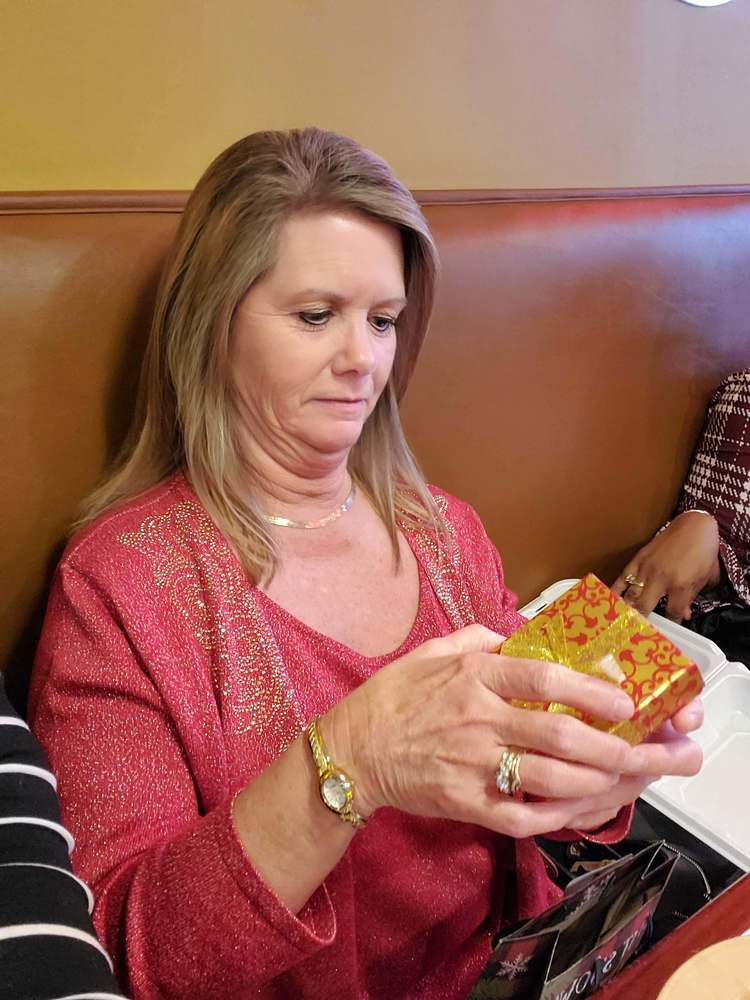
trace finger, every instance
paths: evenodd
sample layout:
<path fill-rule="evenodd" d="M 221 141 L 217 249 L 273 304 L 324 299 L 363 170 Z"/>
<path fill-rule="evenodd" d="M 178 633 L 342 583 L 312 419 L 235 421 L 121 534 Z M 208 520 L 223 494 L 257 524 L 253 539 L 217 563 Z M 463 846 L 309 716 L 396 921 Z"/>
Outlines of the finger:
<path fill-rule="evenodd" d="M 555 831 L 570 826 L 572 819 L 596 808 L 596 798 L 557 799 L 526 802 L 509 798 L 498 793 L 496 789 L 489 789 L 482 811 L 474 821 L 490 829 L 516 839 L 527 838 Z"/>
<path fill-rule="evenodd" d="M 700 588 L 697 586 L 683 586 L 676 587 L 669 591 L 666 609 L 666 616 L 675 621 L 681 621 L 687 616 L 686 611 L 689 613 L 690 607 L 698 593 Z"/>
<path fill-rule="evenodd" d="M 573 717 L 565 714 L 530 710 L 505 706 L 501 716 L 503 742 L 518 747 L 538 751 L 547 756 L 595 767 L 603 771 L 638 773 L 631 765 L 632 747 L 619 737 L 600 731 Z"/>
<path fill-rule="evenodd" d="M 686 736 L 676 736 L 676 738 L 661 742 L 644 743 L 633 749 L 631 756 L 623 768 L 623 774 L 657 777 L 668 775 L 679 776 L 692 776 L 698 773 L 702 765 L 703 755 L 700 747 Z"/>
<path fill-rule="evenodd" d="M 444 655 L 467 653 L 496 652 L 507 638 L 481 625 L 474 624 L 458 630 L 445 638 L 434 640 L 429 644 L 435 648 L 439 648 Z"/>
<path fill-rule="evenodd" d="M 691 614 L 690 606 L 688 605 L 678 610 L 670 612 L 669 610 L 665 608 L 665 617 L 678 624 L 690 618 Z"/>
<path fill-rule="evenodd" d="M 625 595 L 625 600 L 634 608 L 643 614 L 649 614 L 657 605 L 666 591 L 661 577 L 655 576 L 650 579 L 644 579 L 645 586 L 642 588 L 631 585 Z"/>
<path fill-rule="evenodd" d="M 670 719 L 665 722 L 656 730 L 646 738 L 645 743 L 666 743 L 672 741 L 683 739 L 685 734 L 676 730 L 673 724 L 673 719 Z"/>
<path fill-rule="evenodd" d="M 486 659 L 481 675 L 484 682 L 493 692 L 503 698 L 545 703 L 556 702 L 574 708 L 598 718 L 619 721 L 630 718 L 636 709 L 628 694 L 614 683 L 585 675 L 559 664 L 521 658 L 507 657 L 502 655 Z"/>
<path fill-rule="evenodd" d="M 626 567 L 613 583 L 610 589 L 619 596 L 623 595 L 628 586 L 625 577 L 630 570 Z"/>
<path fill-rule="evenodd" d="M 680 734 L 688 734 L 700 728 L 704 720 L 704 707 L 701 698 L 696 698 L 685 706 L 674 715 L 671 720 L 671 724 L 674 730 Z"/>
<path fill-rule="evenodd" d="M 587 801 L 592 804 L 572 818 L 571 825 L 573 829 L 593 828 L 606 822 L 618 813 L 624 806 L 628 806 L 638 798 L 654 779 L 642 777 L 627 777 L 620 780 L 617 785 L 607 792 Z"/>
<path fill-rule="evenodd" d="M 607 823 L 611 822 L 618 814 L 622 807 L 616 808 L 614 807 L 607 810 L 591 813 L 585 816 L 580 817 L 572 821 L 572 828 L 583 833 L 599 829 Z"/>
<path fill-rule="evenodd" d="M 631 561 L 627 563 L 611 587 L 612 591 L 622 597 L 630 585 L 627 579 L 628 575 L 639 579 L 638 572 L 638 561 L 644 550 L 642 548 Z"/>
<path fill-rule="evenodd" d="M 603 771 L 598 768 L 560 760 L 524 751 L 519 764 L 520 789 L 525 793 L 546 799 L 558 799 L 597 795 L 610 789 L 619 781 L 619 774 Z"/>

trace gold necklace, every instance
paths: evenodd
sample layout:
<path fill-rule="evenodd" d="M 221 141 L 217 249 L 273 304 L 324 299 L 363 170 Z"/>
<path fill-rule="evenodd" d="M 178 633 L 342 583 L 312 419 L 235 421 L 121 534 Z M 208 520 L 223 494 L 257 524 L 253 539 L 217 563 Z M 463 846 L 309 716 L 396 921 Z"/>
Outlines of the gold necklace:
<path fill-rule="evenodd" d="M 350 492 L 342 504 L 329 514 L 319 520 L 307 522 L 301 521 L 296 521 L 282 516 L 265 513 L 261 514 L 268 523 L 281 527 L 287 527 L 301 529 L 314 529 L 321 528 L 331 523 L 339 518 L 351 508 L 356 494 L 356 487 L 352 481 L 352 487 Z"/>

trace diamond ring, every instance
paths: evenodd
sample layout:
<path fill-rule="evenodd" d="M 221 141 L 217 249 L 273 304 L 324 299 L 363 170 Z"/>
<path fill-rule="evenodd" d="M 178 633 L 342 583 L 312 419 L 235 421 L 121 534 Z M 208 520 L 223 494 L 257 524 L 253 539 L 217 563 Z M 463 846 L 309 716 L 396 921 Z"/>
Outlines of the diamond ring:
<path fill-rule="evenodd" d="M 519 792 L 521 784 L 520 775 L 520 763 L 524 751 L 511 748 L 504 750 L 500 756 L 499 765 L 495 773 L 495 782 L 498 789 L 503 795 L 514 796 Z"/>

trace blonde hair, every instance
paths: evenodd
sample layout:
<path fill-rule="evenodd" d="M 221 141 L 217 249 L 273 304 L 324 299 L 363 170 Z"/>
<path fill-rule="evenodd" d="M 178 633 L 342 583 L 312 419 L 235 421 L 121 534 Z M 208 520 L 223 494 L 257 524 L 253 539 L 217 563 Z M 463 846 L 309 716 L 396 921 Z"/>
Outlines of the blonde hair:
<path fill-rule="evenodd" d="M 252 284 L 273 265 L 278 234 L 284 221 L 296 212 L 313 209 L 350 209 L 398 228 L 402 238 L 407 304 L 397 322 L 397 348 L 391 377 L 349 458 L 349 472 L 385 523 L 398 561 L 397 520 L 429 524 L 440 532 L 442 520 L 404 436 L 398 410 L 425 335 L 433 302 L 438 257 L 428 226 L 416 201 L 381 158 L 345 137 L 315 127 L 283 132 L 257 132 L 238 141 L 217 157 L 198 182 L 187 203 L 162 276 L 142 373 L 133 428 L 113 473 L 86 501 L 79 524 L 86 523 L 110 506 L 154 486 L 182 467 L 194 490 L 254 581 L 272 576 L 276 561 L 275 546 L 260 510 L 246 488 L 253 471 L 244 465 L 237 441 L 228 357 L 232 318 L 237 305 Z"/>

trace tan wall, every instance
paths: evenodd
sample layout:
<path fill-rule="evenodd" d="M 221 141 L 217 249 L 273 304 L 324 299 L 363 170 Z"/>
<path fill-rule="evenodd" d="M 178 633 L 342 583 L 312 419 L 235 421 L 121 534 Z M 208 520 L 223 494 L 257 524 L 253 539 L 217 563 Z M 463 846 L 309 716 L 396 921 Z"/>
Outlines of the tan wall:
<path fill-rule="evenodd" d="M 384 154 L 412 187 L 533 187 L 737 183 L 750 181 L 750 0 L 736 0 L 719 8 L 694 8 L 674 0 L 0 0 L 0 189 L 189 188 L 212 156 L 234 139 L 257 128 L 316 123 L 348 133 Z"/>

